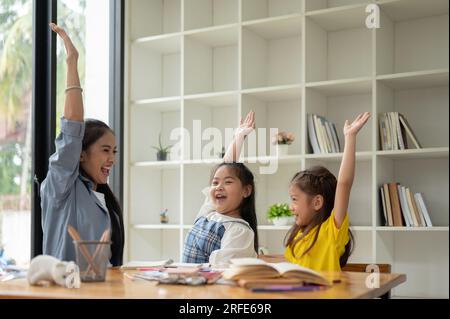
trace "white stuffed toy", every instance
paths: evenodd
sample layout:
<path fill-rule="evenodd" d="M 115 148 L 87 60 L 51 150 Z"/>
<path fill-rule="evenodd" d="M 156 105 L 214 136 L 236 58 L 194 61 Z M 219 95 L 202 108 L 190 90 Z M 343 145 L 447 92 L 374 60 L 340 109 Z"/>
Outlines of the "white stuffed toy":
<path fill-rule="evenodd" d="M 79 268 L 73 261 L 69 262 L 62 261 L 52 256 L 46 255 L 39 255 L 32 259 L 30 265 L 27 276 L 28 281 L 30 285 L 38 285 L 44 283 L 55 283 L 61 286 L 69 288 L 80 288 L 80 279 Z"/>

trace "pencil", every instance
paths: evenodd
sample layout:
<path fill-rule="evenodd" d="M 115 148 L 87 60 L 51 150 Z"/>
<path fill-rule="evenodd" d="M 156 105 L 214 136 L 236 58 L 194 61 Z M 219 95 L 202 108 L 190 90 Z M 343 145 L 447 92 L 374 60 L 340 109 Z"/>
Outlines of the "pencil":
<path fill-rule="evenodd" d="M 296 286 L 280 285 L 272 285 L 274 286 L 269 286 L 256 288 L 252 288 L 251 291 L 254 292 L 281 292 L 300 291 L 310 291 L 321 290 L 325 288 L 323 286 L 313 285 Z"/>

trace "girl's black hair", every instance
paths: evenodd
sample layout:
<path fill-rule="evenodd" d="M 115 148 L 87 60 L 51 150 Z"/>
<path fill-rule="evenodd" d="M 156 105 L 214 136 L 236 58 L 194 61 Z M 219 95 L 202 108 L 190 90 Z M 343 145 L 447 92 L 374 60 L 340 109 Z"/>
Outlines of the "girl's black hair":
<path fill-rule="evenodd" d="M 108 184 L 97 184 L 97 192 L 103 193 L 105 196 L 105 201 L 110 217 L 112 230 L 111 231 L 111 242 L 112 240 L 111 251 L 112 255 L 110 261 L 113 266 L 120 266 L 123 262 L 124 232 L 123 215 L 122 210 L 118 201 Z M 85 131 L 82 143 L 82 150 L 85 151 L 93 144 L 105 134 L 108 132 L 114 133 L 112 129 L 108 125 L 101 121 L 94 119 L 85 119 Z M 80 167 L 80 172 L 87 177 L 89 177 Z"/>
<path fill-rule="evenodd" d="M 309 247 L 304 251 L 300 257 L 304 255 L 310 251 L 316 242 L 317 240 L 321 225 L 329 218 L 334 207 L 335 196 L 337 184 L 336 177 L 326 168 L 322 166 L 316 166 L 309 169 L 296 173 L 291 181 L 291 185 L 294 185 L 310 196 L 322 195 L 324 201 L 321 209 L 315 216 L 312 222 L 306 226 L 293 225 L 285 237 L 285 246 L 290 248 L 293 255 L 295 255 L 294 251 L 295 245 L 317 226 L 317 230 L 315 232 L 313 241 Z M 354 245 L 354 238 L 352 233 L 349 228 L 349 242 L 346 244 L 344 253 L 340 258 L 340 267 L 345 266 L 352 252 Z M 296 237 L 300 230 L 303 234 L 297 238 Z"/>
<path fill-rule="evenodd" d="M 219 168 L 225 166 L 231 169 L 241 182 L 243 186 L 251 186 L 252 191 L 250 195 L 243 199 L 239 208 L 240 213 L 242 219 L 246 221 L 250 226 L 254 233 L 254 249 L 258 254 L 259 241 L 258 243 L 257 220 L 255 205 L 255 189 L 254 178 L 253 174 L 243 163 L 235 162 L 223 162 L 215 167 L 212 172 L 211 177 L 211 181 Z"/>

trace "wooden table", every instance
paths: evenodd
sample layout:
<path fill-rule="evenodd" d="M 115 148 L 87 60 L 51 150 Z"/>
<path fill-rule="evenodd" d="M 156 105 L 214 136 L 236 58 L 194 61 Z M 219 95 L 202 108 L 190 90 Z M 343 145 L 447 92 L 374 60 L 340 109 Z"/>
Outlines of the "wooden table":
<path fill-rule="evenodd" d="M 367 288 L 365 283 L 368 273 L 348 272 L 332 272 L 323 274 L 331 280 L 338 279 L 342 282 L 335 284 L 331 287 L 324 290 L 305 292 L 285 292 L 255 293 L 243 288 L 217 284 L 204 286 L 158 285 L 154 282 L 142 280 L 132 280 L 127 277 L 118 269 L 109 269 L 105 283 L 81 283 L 81 289 L 70 289 L 57 286 L 44 287 L 36 286 L 29 286 L 26 279 L 17 279 L 5 282 L 0 282 L 0 298 L 55 298 L 59 299 L 78 298 L 114 299 L 118 298 L 133 299 L 207 299 L 288 299 L 292 298 L 299 299 L 333 299 L 374 298 L 381 296 L 388 292 L 393 288 L 406 281 L 406 274 L 379 274 L 379 288 Z"/>

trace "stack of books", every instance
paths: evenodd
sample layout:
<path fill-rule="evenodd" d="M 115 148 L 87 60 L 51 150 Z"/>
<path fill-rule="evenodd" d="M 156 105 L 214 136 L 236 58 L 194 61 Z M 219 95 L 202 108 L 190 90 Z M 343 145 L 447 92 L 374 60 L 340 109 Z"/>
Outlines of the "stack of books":
<path fill-rule="evenodd" d="M 314 114 L 307 114 L 307 124 L 309 140 L 312 149 L 314 154 L 333 153 L 340 153 L 340 144 L 335 124 L 329 121 L 325 118 L 321 116 Z"/>
<path fill-rule="evenodd" d="M 395 226 L 418 227 L 433 227 L 428 210 L 422 194 L 418 193 L 413 194 L 410 189 L 397 183 L 387 183 L 380 187 L 381 202 L 384 221 L 384 226 Z"/>
<path fill-rule="evenodd" d="M 223 272 L 223 278 L 231 281 L 235 281 L 237 285 L 249 289 L 263 289 L 269 291 L 273 291 L 285 288 L 284 290 L 300 290 L 321 287 L 327 287 L 332 284 L 326 277 L 319 273 L 308 268 L 287 262 L 271 263 L 265 261 L 261 259 L 253 258 L 236 258 L 230 260 L 231 266 Z"/>
<path fill-rule="evenodd" d="M 397 112 L 390 112 L 386 113 L 381 113 L 379 116 L 379 125 L 380 143 L 382 150 L 404 150 L 410 148 L 409 145 L 413 142 L 415 148 L 420 149 L 422 147 L 405 117 L 401 114 Z M 410 141 L 408 144 L 408 137 Z"/>

